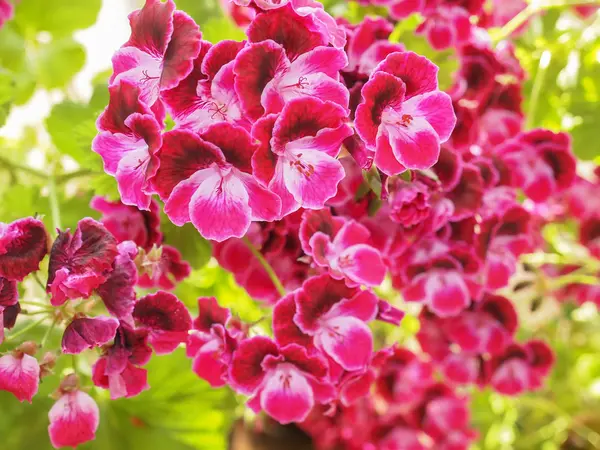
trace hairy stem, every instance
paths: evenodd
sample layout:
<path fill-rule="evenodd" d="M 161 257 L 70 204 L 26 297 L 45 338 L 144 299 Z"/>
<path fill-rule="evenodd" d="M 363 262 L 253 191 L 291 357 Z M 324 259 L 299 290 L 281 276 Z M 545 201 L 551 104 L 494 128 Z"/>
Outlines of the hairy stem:
<path fill-rule="evenodd" d="M 49 199 L 52 217 L 53 225 L 56 231 L 61 229 L 60 209 L 58 198 L 58 193 L 57 193 L 55 176 L 52 173 L 48 178 Z"/>
<path fill-rule="evenodd" d="M 48 319 L 44 317 L 36 321 L 31 323 L 14 333 L 8 336 L 5 342 L 9 342 L 12 341 L 20 336 L 25 333 L 35 328 Z"/>
<path fill-rule="evenodd" d="M 20 171 L 36 177 L 45 179 L 47 178 L 47 174 L 25 165 L 19 164 L 1 156 L 0 157 L 0 165 L 10 171 Z"/>
<path fill-rule="evenodd" d="M 245 244 L 249 249 L 253 255 L 261 264 L 267 273 L 277 290 L 280 295 L 283 296 L 287 293 L 282 283 L 275 272 L 273 268 L 256 247 L 252 243 L 247 237 L 243 237 L 242 239 Z"/>

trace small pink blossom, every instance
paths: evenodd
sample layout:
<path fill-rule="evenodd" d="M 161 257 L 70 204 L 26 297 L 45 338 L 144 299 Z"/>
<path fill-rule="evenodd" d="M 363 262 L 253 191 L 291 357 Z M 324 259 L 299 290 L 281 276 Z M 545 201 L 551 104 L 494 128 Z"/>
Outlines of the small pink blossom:
<path fill-rule="evenodd" d="M 40 377 L 40 366 L 34 355 L 37 349 L 36 345 L 32 343 L 25 343 L 11 353 L 5 355 L 0 357 L 0 390 L 6 391 L 12 393 L 20 402 L 27 401 L 31 403 L 33 396 L 37 394 Z"/>
<path fill-rule="evenodd" d="M 41 221 L 33 218 L 23 218 L 8 224 L 0 223 L 0 277 L 6 278 L 12 280 L 20 281 L 30 273 L 38 270 L 41 261 L 47 253 L 49 244 L 47 233 L 43 224 Z"/>

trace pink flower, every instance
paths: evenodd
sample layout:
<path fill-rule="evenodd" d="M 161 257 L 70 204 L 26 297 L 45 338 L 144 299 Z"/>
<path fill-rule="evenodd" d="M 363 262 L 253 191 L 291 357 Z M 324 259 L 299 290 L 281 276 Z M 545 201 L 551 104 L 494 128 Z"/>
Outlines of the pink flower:
<path fill-rule="evenodd" d="M 31 342 L 26 342 L 19 347 L 13 352 L 0 357 L 0 390 L 6 391 L 12 393 L 20 402 L 27 401 L 31 403 L 33 396 L 37 393 L 40 379 L 40 366 L 34 355 L 37 350 L 37 346 Z"/>
<path fill-rule="evenodd" d="M 595 215 L 591 215 L 583 220 L 580 229 L 580 242 L 590 250 L 591 254 L 600 260 L 600 211 Z"/>
<path fill-rule="evenodd" d="M 6 278 L 12 280 L 21 281 L 24 277 L 33 272 L 38 270 L 40 262 L 48 252 L 48 237 L 44 226 L 42 222 L 33 218 L 23 218 L 8 224 L 0 223 L 0 277 Z"/>
<path fill-rule="evenodd" d="M 441 143 L 448 140 L 456 122 L 450 98 L 447 94 L 439 91 L 437 85 L 437 67 L 427 59 L 410 52 L 390 54 L 377 68 L 362 90 L 362 100 L 356 111 L 356 129 L 363 140 L 375 153 L 375 165 L 387 175 L 395 175 L 407 169 L 427 169 L 434 165 L 439 156 Z"/>
<path fill-rule="evenodd" d="M 575 178 L 576 160 L 572 152 L 570 136 L 565 133 L 554 133 L 549 130 L 538 129 L 522 133 L 515 138 L 505 143 L 496 149 L 496 153 L 505 166 L 511 186 L 520 187 L 529 198 L 535 202 L 543 202 L 556 193 L 564 190 L 571 186 Z"/>
<path fill-rule="evenodd" d="M 430 194 L 427 186 L 418 181 L 410 182 L 406 182 L 398 179 L 389 185 L 390 193 L 388 200 L 391 212 L 390 216 L 394 222 L 396 222 L 407 228 L 414 226 L 429 218 L 431 207 L 429 203 Z"/>
<path fill-rule="evenodd" d="M 131 82 L 125 80 L 109 87 L 110 101 L 106 109 L 98 118 L 97 125 L 100 132 L 92 143 L 92 149 L 102 157 L 104 164 L 104 169 L 107 174 L 115 176 L 121 196 L 121 200 L 124 204 L 135 206 L 144 210 L 150 210 L 151 196 L 152 192 L 147 180 L 155 174 L 158 166 L 158 161 L 155 155 L 162 144 L 161 127 L 150 110 L 139 99 L 140 89 Z"/>
<path fill-rule="evenodd" d="M 542 341 L 532 340 L 524 345 L 512 344 L 501 354 L 486 362 L 486 375 L 493 388 L 500 393 L 507 395 L 517 395 L 528 390 L 535 390 L 541 387 L 544 380 L 548 375 L 554 363 L 555 357 L 549 346 Z"/>
<path fill-rule="evenodd" d="M 325 103 L 309 96 L 290 100 L 273 124 L 274 116 L 268 116 L 255 124 L 253 135 L 262 138 L 263 145 L 259 148 L 253 159 L 253 166 L 259 179 L 281 198 L 282 204 L 280 218 L 303 207 L 309 209 L 319 209 L 336 194 L 338 184 L 344 178 L 344 170 L 341 164 L 336 158 L 340 152 L 342 141 L 353 133 L 346 121 L 346 113 L 344 109 L 330 102 Z M 266 140 L 270 134 L 261 129 L 267 120 L 272 124 L 272 137 L 269 148 Z"/>
<path fill-rule="evenodd" d="M 308 236 L 309 240 L 307 254 L 313 257 L 315 263 L 321 267 L 327 267 L 331 276 L 338 280 L 346 279 L 349 285 L 356 285 L 377 286 L 382 283 L 386 273 L 386 268 L 383 263 L 380 253 L 371 245 L 369 229 L 350 219 L 336 232 L 328 232 L 317 231 L 313 234 Z M 320 217 L 319 212 L 307 211 L 303 217 L 303 223 L 314 222 L 313 216 Z"/>
<path fill-rule="evenodd" d="M 64 354 L 75 354 L 80 353 L 84 350 L 103 346 L 112 340 L 115 336 L 119 323 L 117 319 L 101 316 L 92 318 L 82 317 L 77 317 L 67 326 L 63 335 L 61 348 Z"/>
<path fill-rule="evenodd" d="M 257 182 L 252 174 L 251 158 L 256 148 L 253 143 L 249 134 L 241 128 L 225 123 L 212 125 L 202 136 L 183 130 L 172 131 L 165 134 L 164 144 L 159 153 L 161 166 L 153 182 L 162 199 L 166 200 L 165 212 L 174 223 L 179 226 L 191 221 L 203 237 L 221 242 L 230 237 L 242 237 L 247 231 L 252 220 L 274 220 L 280 212 L 280 202 L 276 195 L 268 191 Z"/>
<path fill-rule="evenodd" d="M 484 182 L 480 169 L 475 164 L 465 163 L 462 168 L 461 174 L 457 184 L 445 195 L 454 205 L 452 217 L 452 221 L 460 221 L 474 216 L 483 203 L 483 198 L 485 189 Z"/>
<path fill-rule="evenodd" d="M 165 354 L 173 352 L 179 344 L 187 340 L 188 332 L 192 325 L 192 319 L 186 307 L 177 297 L 170 293 L 162 291 L 145 296 L 137 301 L 133 313 L 133 317 L 140 327 L 149 331 L 149 342 L 153 347 L 157 354 Z"/>
<path fill-rule="evenodd" d="M 0 30 L 5 23 L 13 18 L 14 14 L 14 8 L 9 0 L 0 0 Z"/>
<path fill-rule="evenodd" d="M 420 302 L 425 304 L 436 314 L 441 317 L 452 317 L 459 314 L 470 305 L 472 298 L 478 299 L 482 288 L 476 281 L 481 268 L 481 263 L 473 250 L 462 244 L 449 245 L 441 241 L 426 239 L 412 245 L 403 258 L 403 265 L 398 276 L 394 281 L 398 284 L 403 285 L 402 292 L 405 300 L 411 302 Z"/>
<path fill-rule="evenodd" d="M 51 442 L 54 448 L 69 447 L 76 447 L 81 444 L 95 439 L 95 434 L 99 424 L 99 410 L 95 401 L 86 393 L 76 388 L 76 389 L 63 392 L 61 396 L 52 407 L 48 414 L 50 423 L 48 430 Z"/>
<path fill-rule="evenodd" d="M 446 2 L 450 5 L 441 5 L 435 9 L 430 9 L 426 14 L 426 19 L 417 29 L 417 33 L 426 35 L 427 39 L 434 49 L 441 50 L 451 47 L 457 47 L 469 41 L 471 37 L 472 26 L 470 22 L 470 12 L 464 8 L 457 6 L 451 6 L 451 2 Z"/>
<path fill-rule="evenodd" d="M 373 340 L 371 332 L 366 323 L 376 317 L 378 309 L 378 298 L 370 291 L 362 291 L 357 288 L 350 288 L 342 281 L 333 280 L 329 275 L 325 274 L 307 280 L 300 289 L 294 293 L 295 312 L 291 318 L 289 314 L 274 315 L 274 328 L 280 331 L 275 334 L 279 342 L 301 342 L 311 337 L 316 347 L 347 371 L 364 370 L 369 363 L 373 349 Z"/>
<path fill-rule="evenodd" d="M 129 17 L 131 32 L 130 38 L 112 58 L 114 72 L 110 80 L 111 84 L 116 84 L 123 80 L 129 81 L 140 88 L 140 100 L 150 107 L 156 104 L 162 91 L 173 88 L 191 72 L 193 65 L 193 60 L 197 57 L 201 47 L 201 34 L 197 24 L 188 15 L 181 11 L 175 11 L 175 3 L 171 0 L 163 3 L 159 0 L 146 0 L 144 7 L 131 13 Z"/>
<path fill-rule="evenodd" d="M 52 247 L 50 257 L 48 273 L 47 290 L 52 296 L 51 301 L 52 305 L 57 306 L 64 304 L 68 299 L 87 298 L 91 295 L 93 290 L 100 286 L 107 278 L 108 274 L 112 269 L 113 262 L 118 253 L 116 240 L 100 223 L 90 218 L 83 218 L 78 224 L 75 233 L 71 235 L 70 230 L 60 232 Z"/>
<path fill-rule="evenodd" d="M 141 367 L 151 359 L 152 351 L 147 342 L 149 332 L 144 329 L 135 329 L 121 321 L 114 338 L 114 344 L 106 349 L 104 354 L 93 366 L 92 380 L 95 385 L 109 390 L 112 399 L 135 396 L 149 388 L 147 381 L 147 371 Z"/>
<path fill-rule="evenodd" d="M 242 6 L 230 0 L 220 0 L 221 9 L 234 21 L 236 25 L 242 28 L 246 28 L 252 21 L 256 17 L 256 12 L 253 8 L 246 6 Z"/>
<path fill-rule="evenodd" d="M 160 230 L 160 211 L 158 203 L 153 200 L 150 204 L 150 209 L 147 211 L 140 210 L 134 206 L 125 205 L 119 201 L 112 202 L 102 197 L 95 196 L 90 203 L 90 207 L 102 214 L 100 221 L 113 235 L 119 243 L 126 241 L 133 241 L 138 246 L 148 251 L 152 248 L 154 244 L 160 244 L 163 239 L 163 235 Z"/>
<path fill-rule="evenodd" d="M 199 377 L 205 380 L 213 387 L 224 386 L 227 382 L 228 369 L 239 340 L 243 337 L 244 333 L 231 322 L 231 314 L 229 310 L 218 306 L 216 298 L 198 298 L 199 315 L 193 322 L 193 332 L 189 335 L 186 350 L 188 357 L 194 358 L 192 368 Z"/>
<path fill-rule="evenodd" d="M 105 280 L 96 290 L 96 292 L 103 302 L 108 311 L 114 316 L 120 319 L 129 319 L 132 313 L 136 296 L 135 287 L 138 277 L 137 268 L 135 263 L 135 259 L 138 253 L 138 249 L 132 241 L 126 241 L 119 244 L 117 248 L 118 253 L 112 265 L 112 270 L 108 275 Z"/>
<path fill-rule="evenodd" d="M 334 388 L 327 380 L 327 362 L 317 355 L 309 355 L 305 349 L 294 344 L 279 348 L 275 343 L 266 337 L 257 336 L 241 342 L 234 355 L 229 374 L 231 384 L 239 392 L 252 396 L 248 404 L 256 412 L 262 410 L 282 424 L 304 421 L 316 403 L 326 403 L 333 399 L 335 392 Z"/>
<path fill-rule="evenodd" d="M 349 96 L 348 91 L 338 80 L 340 70 L 347 65 L 347 58 L 342 50 L 330 47 L 318 47 L 300 56 L 292 62 L 288 59 L 282 46 L 270 40 L 246 46 L 238 55 L 234 67 L 235 77 L 235 87 L 240 97 L 242 108 L 249 117 L 256 120 L 266 113 L 279 113 L 290 99 L 308 96 L 335 103 L 345 108 L 348 107 Z"/>

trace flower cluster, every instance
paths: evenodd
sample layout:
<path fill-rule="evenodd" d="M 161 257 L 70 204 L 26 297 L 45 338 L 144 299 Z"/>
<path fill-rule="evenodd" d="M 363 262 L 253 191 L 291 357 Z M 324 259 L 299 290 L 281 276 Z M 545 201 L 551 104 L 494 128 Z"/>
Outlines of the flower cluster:
<path fill-rule="evenodd" d="M 321 449 L 466 449 L 478 436 L 470 425 L 468 389 L 489 387 L 502 395 L 515 395 L 541 388 L 554 363 L 553 351 L 542 340 L 516 340 L 519 319 L 510 288 L 523 270 L 523 255 L 546 250 L 540 227 L 553 220 L 575 217 L 580 222 L 579 241 L 589 254 L 600 259 L 600 206 L 593 195 L 600 183 L 600 171 L 588 179 L 579 177 L 567 133 L 525 128 L 521 100 L 525 74 L 510 43 L 492 44 L 483 28 L 505 23 L 521 9 L 520 2 L 499 2 L 490 14 L 481 1 L 377 0 L 397 20 L 417 11 L 425 18 L 419 29 L 437 50 L 454 46 L 460 66 L 447 93 L 438 86 L 438 67 L 428 59 L 388 40 L 394 25 L 387 19 L 366 17 L 359 25 L 332 18 L 316 0 L 231 0 L 225 8 L 246 31 L 247 41 L 204 42 L 199 27 L 171 1 L 148 0 L 130 15 L 131 37 L 114 55 L 108 105 L 98 119 L 92 149 L 102 157 L 105 172 L 116 179 L 121 201 L 95 197 L 90 206 L 102 215 L 100 219 L 82 218 L 74 232 L 60 229 L 53 245 L 41 221 L 30 217 L 0 227 L 0 315 L 5 329 L 13 329 L 21 308 L 16 284 L 39 269 L 40 262 L 49 252 L 47 290 L 53 323 L 63 326 L 61 354 L 96 353 L 90 382 L 109 391 L 111 399 L 135 396 L 149 388 L 146 365 L 153 354 L 167 354 L 184 345 L 194 372 L 214 388 L 226 386 L 248 397 L 248 407 L 283 424 L 297 423 Z M 170 221 L 179 227 L 191 222 L 202 237 L 213 242 L 213 257 L 267 312 L 259 322 L 246 323 L 212 297 L 198 298 L 198 315 L 193 319 L 186 304 L 169 292 L 192 272 L 190 266 L 160 231 L 160 206 L 158 196 Z M 64 377 L 49 415 L 51 441 L 55 447 L 74 446 L 93 438 L 98 424 L 98 408 L 75 373 Z M 57 354 L 36 356 L 46 343 L 22 342 L 0 358 L 0 388 L 30 402 L 41 378 L 51 372 Z M 410 345 L 398 346 L 385 330 L 394 329 L 412 312 L 421 325 Z M 554 295 L 600 302 L 599 288 L 575 282 L 558 285 Z M 581 271 L 581 263 L 540 269 L 555 276 Z M 167 130 L 167 114 L 175 126 Z"/>

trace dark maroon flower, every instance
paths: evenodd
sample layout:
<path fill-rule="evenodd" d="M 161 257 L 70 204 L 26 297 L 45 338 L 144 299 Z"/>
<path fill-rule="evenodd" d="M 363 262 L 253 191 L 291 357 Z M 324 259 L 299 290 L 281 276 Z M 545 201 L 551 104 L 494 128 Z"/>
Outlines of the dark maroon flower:
<path fill-rule="evenodd" d="M 14 311 L 15 307 L 20 310 L 18 302 L 18 297 L 17 282 L 0 277 L 0 343 L 2 343 L 4 339 L 4 328 L 12 328 L 14 325 L 14 321 L 12 321 L 12 316 L 16 321 L 16 315 L 20 311 Z"/>
<path fill-rule="evenodd" d="M 146 254 L 143 264 L 145 272 L 139 276 L 138 285 L 145 288 L 151 288 L 158 287 L 166 290 L 170 290 L 176 288 L 176 283 L 180 282 L 189 276 L 191 272 L 191 265 L 186 261 L 182 260 L 181 254 L 175 247 L 164 245 L 153 250 Z"/>
<path fill-rule="evenodd" d="M 148 295 L 140 299 L 135 305 L 133 313 L 133 317 L 138 324 L 149 331 L 149 341 L 157 354 L 162 354 L 171 353 L 181 343 L 187 341 L 188 331 L 192 325 L 192 320 L 188 310 L 184 304 L 175 296 L 167 292 L 160 291 L 156 293 Z"/>
<path fill-rule="evenodd" d="M 23 218 L 9 224 L 0 223 L 0 276 L 12 280 L 20 281 L 29 274 L 39 269 L 39 264 L 48 251 L 48 237 L 44 226 L 42 222 L 33 218 Z"/>
<path fill-rule="evenodd" d="M 62 352 L 66 354 L 76 354 L 80 353 L 84 350 L 105 345 L 114 338 L 119 325 L 119 321 L 113 318 L 105 317 L 99 317 L 89 318 L 84 316 L 82 317 L 77 317 L 66 327 L 62 340 Z"/>
<path fill-rule="evenodd" d="M 84 218 L 79 222 L 75 233 L 71 235 L 70 230 L 61 232 L 54 243 L 50 255 L 47 287 L 47 291 L 52 294 L 51 303 L 56 306 L 61 305 L 69 299 L 86 298 L 107 279 L 108 274 L 112 269 L 113 262 L 118 253 L 116 240 L 106 229 L 102 224 L 90 218 Z"/>
<path fill-rule="evenodd" d="M 462 173 L 458 183 L 446 196 L 454 203 L 454 213 L 452 217 L 453 221 L 461 220 L 474 215 L 482 204 L 484 192 L 484 182 L 478 167 L 468 163 L 463 166 Z"/>
<path fill-rule="evenodd" d="M 581 224 L 580 231 L 580 242 L 587 247 L 596 258 L 600 259 L 600 210 L 597 214 L 585 218 Z"/>
<path fill-rule="evenodd" d="M 101 285 L 96 290 L 109 312 L 116 317 L 123 320 L 130 318 L 132 313 L 136 296 L 135 287 L 138 277 L 137 269 L 134 259 L 137 257 L 138 249 L 132 241 L 126 241 L 118 245 L 118 254 L 113 263 L 112 270 Z"/>

